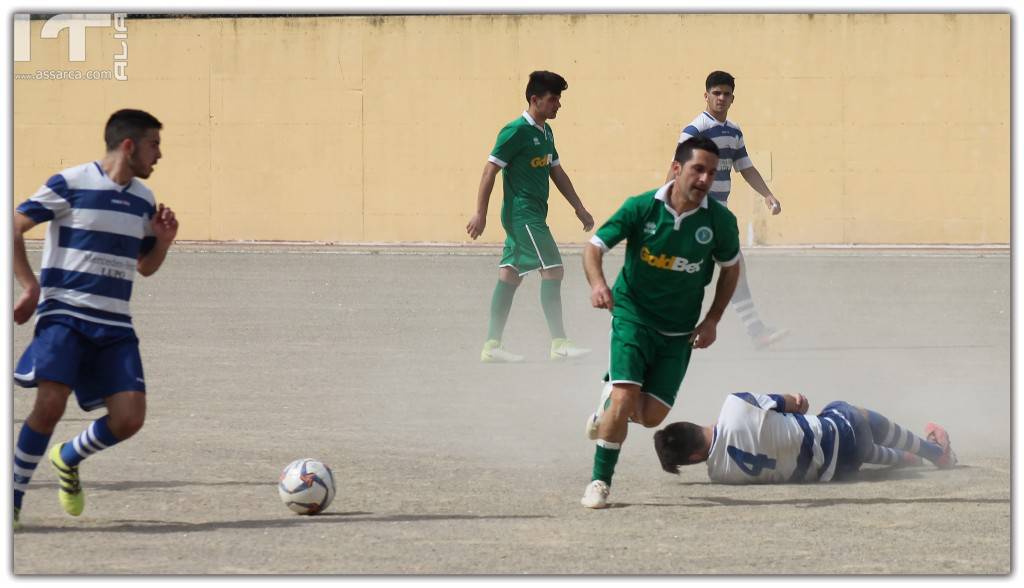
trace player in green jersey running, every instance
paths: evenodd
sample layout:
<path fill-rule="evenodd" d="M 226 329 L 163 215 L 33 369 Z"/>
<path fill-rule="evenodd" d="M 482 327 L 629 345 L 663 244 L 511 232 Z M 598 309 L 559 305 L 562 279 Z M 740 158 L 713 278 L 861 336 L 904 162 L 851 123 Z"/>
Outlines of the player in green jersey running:
<path fill-rule="evenodd" d="M 545 121 L 555 118 L 560 107 L 560 95 L 568 86 L 563 77 L 550 71 L 531 72 L 526 91 L 528 109 L 501 130 L 483 172 L 478 192 L 476 212 L 466 226 L 467 233 L 475 240 L 484 231 L 491 192 L 498 172 L 503 171 L 504 197 L 501 212 L 501 221 L 507 235 L 502 258 L 499 265 L 499 278 L 492 297 L 488 335 L 481 354 L 482 362 L 521 362 L 523 357 L 509 352 L 501 346 L 501 339 L 516 289 L 526 274 L 538 269 L 541 275 L 541 302 L 552 339 L 550 359 L 576 358 L 586 354 L 591 350 L 576 347 L 566 336 L 562 317 L 561 284 L 564 273 L 560 253 L 546 221 L 548 209 L 549 177 L 573 208 L 585 231 L 593 229 L 593 218 L 583 205 L 568 176 L 560 164 L 551 127 Z"/>
<path fill-rule="evenodd" d="M 591 481 L 580 503 L 589 508 L 604 508 L 621 447 L 626 437 L 629 419 L 650 428 L 660 425 L 672 407 L 687 368 L 692 348 L 706 348 L 715 342 L 717 325 L 732 296 L 739 277 L 740 249 L 736 217 L 722 204 L 707 197 L 718 167 L 719 150 L 712 139 L 697 136 L 677 146 L 669 182 L 660 188 L 627 199 L 617 212 L 598 230 L 584 251 L 584 269 L 592 290 L 591 305 L 612 311 L 610 363 L 598 411 L 587 420 L 587 436 L 597 440 Z M 624 264 L 613 289 L 609 289 L 601 267 L 604 254 L 622 240 L 627 240 Z M 712 280 L 715 262 L 721 267 L 712 305 L 702 321 L 700 317 L 705 288 Z"/>

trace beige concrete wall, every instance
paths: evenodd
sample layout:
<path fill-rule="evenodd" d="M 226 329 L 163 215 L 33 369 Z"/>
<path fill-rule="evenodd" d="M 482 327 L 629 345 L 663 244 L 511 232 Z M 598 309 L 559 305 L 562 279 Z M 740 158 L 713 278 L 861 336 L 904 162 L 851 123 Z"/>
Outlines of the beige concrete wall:
<path fill-rule="evenodd" d="M 736 101 L 729 116 L 742 125 L 753 160 L 783 203 L 783 215 L 770 218 L 738 174 L 730 204 L 756 243 L 1009 243 L 1010 230 L 1010 18 L 1008 14 L 800 15 L 589 15 L 128 19 L 128 82 L 14 80 L 14 203 L 22 200 L 56 170 L 102 156 L 102 126 L 109 113 L 124 106 L 148 109 L 164 122 L 164 157 L 148 184 L 182 216 L 181 238 L 203 240 L 466 241 L 464 226 L 473 209 L 479 177 L 499 127 L 523 111 L 525 80 L 532 69 L 558 70 L 569 82 L 558 118 L 552 122 L 563 164 L 593 215 L 603 221 L 626 196 L 657 186 L 664 176 L 680 128 L 702 110 L 703 79 L 711 69 L 724 69 L 737 76 Z M 109 28 L 87 31 L 87 63 L 68 63 L 68 40 L 39 40 L 40 21 L 33 21 L 32 61 L 15 64 L 15 74 L 45 69 L 108 68 L 118 48 Z M 587 236 L 553 186 L 550 224 L 560 242 L 582 242 Z M 500 242 L 500 180 L 493 195 L 485 241 Z"/>

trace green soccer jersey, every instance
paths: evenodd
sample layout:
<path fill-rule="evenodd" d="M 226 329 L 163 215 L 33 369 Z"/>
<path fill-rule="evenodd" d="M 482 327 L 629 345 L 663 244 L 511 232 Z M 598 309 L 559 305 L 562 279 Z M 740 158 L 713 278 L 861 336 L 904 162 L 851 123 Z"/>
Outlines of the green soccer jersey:
<path fill-rule="evenodd" d="M 551 167 L 559 164 L 551 127 L 545 123 L 542 131 L 528 113 L 524 112 L 520 117 L 507 124 L 499 133 L 494 147 L 488 159 L 503 168 L 503 180 L 504 196 L 501 213 L 502 224 L 506 231 L 513 227 L 531 223 L 545 224 L 548 209 L 549 175 Z"/>
<path fill-rule="evenodd" d="M 668 203 L 671 183 L 662 187 L 627 199 L 617 212 L 596 232 L 591 242 L 606 251 L 625 239 L 627 243 L 624 264 L 613 288 L 613 316 L 645 325 L 665 334 L 680 334 L 692 332 L 699 321 L 705 289 L 712 279 L 714 262 L 727 267 L 739 262 L 740 249 L 736 217 L 721 203 L 707 198 L 694 210 L 677 215 Z"/>

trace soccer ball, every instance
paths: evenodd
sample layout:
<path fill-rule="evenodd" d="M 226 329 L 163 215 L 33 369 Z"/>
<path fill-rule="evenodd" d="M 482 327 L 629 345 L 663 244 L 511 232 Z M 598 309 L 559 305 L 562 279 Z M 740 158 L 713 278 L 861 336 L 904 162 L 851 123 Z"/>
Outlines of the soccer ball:
<path fill-rule="evenodd" d="M 330 468 L 321 462 L 310 458 L 305 458 L 294 461 L 284 468 L 281 474 L 278 486 L 279 495 L 283 503 L 289 508 L 298 514 L 309 515 L 317 514 L 329 506 L 335 495 L 335 482 Z"/>

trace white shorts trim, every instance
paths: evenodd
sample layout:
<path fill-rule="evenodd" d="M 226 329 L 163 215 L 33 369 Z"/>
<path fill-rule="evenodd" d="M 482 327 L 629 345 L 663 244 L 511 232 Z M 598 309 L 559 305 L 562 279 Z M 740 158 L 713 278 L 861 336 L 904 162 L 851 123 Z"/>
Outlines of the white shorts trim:
<path fill-rule="evenodd" d="M 669 404 L 662 399 L 649 392 L 644 392 L 644 394 L 656 400 L 664 405 L 668 408 L 672 409 L 672 405 Z"/>
<path fill-rule="evenodd" d="M 541 269 L 550 269 L 556 267 L 560 267 L 564 264 L 557 264 L 547 265 L 544 260 L 532 234 L 532 232 L 528 224 L 523 225 L 527 232 L 530 238 L 535 250 L 538 259 L 541 263 Z M 523 275 L 530 272 L 525 272 Z"/>

